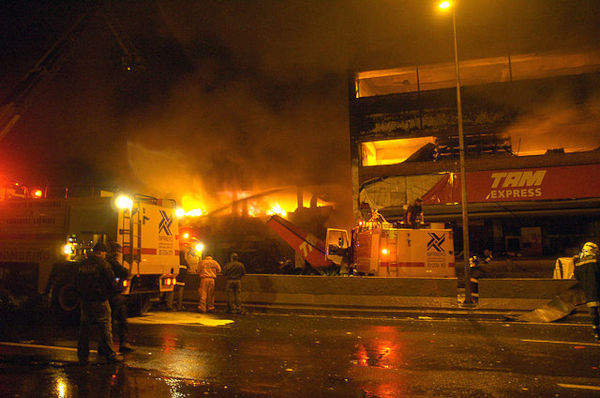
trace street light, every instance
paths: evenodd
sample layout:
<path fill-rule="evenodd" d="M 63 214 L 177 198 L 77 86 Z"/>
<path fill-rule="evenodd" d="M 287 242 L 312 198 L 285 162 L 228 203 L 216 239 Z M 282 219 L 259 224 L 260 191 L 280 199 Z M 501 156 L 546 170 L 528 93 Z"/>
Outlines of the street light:
<path fill-rule="evenodd" d="M 460 87 L 460 78 L 458 56 L 457 36 L 456 31 L 456 7 L 451 1 L 444 1 L 439 4 L 439 8 L 443 10 L 452 10 L 453 37 L 454 47 L 454 56 L 456 80 L 457 113 L 458 125 L 459 147 L 459 165 L 460 171 L 461 193 L 462 220 L 463 230 L 463 247 L 464 269 L 465 295 L 465 304 L 472 304 L 470 281 L 470 277 L 469 254 L 470 254 L 469 245 L 468 214 L 467 207 L 466 182 L 465 163 L 464 135 L 463 132 L 462 107 Z"/>

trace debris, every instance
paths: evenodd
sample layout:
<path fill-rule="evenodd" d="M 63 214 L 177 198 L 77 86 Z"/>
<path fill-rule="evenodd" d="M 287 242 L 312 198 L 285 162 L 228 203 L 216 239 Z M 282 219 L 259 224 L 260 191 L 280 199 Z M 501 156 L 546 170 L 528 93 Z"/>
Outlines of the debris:
<path fill-rule="evenodd" d="M 507 319 L 512 321 L 533 322 L 552 322 L 563 318 L 575 311 L 576 306 L 585 303 L 585 298 L 584 293 L 579 283 L 577 283 L 553 299 L 542 307 L 518 316 L 506 316 Z"/>

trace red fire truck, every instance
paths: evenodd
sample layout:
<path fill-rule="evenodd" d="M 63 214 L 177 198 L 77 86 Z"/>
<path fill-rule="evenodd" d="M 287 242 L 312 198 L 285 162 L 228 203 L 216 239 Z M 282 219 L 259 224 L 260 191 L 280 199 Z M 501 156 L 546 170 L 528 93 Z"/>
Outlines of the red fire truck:
<path fill-rule="evenodd" d="M 124 266 L 130 270 L 130 280 L 120 281 L 126 287 L 133 313 L 143 313 L 148 309 L 152 300 L 158 298 L 162 292 L 173 291 L 174 276 L 179 266 L 179 235 L 174 203 L 136 195 L 133 199 L 119 198 L 118 205 L 113 195 L 98 195 L 94 197 L 47 199 L 18 198 L 0 201 L 0 283 L 3 288 L 19 296 L 31 296 L 42 293 L 48 293 L 54 307 L 63 315 L 73 314 L 78 307 L 78 299 L 73 284 L 78 262 L 96 242 L 119 243 L 122 249 L 119 255 Z"/>

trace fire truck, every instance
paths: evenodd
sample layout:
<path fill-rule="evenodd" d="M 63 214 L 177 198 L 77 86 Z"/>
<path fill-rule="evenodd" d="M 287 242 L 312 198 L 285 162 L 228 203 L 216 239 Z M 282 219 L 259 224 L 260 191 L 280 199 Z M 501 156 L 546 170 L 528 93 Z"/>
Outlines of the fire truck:
<path fill-rule="evenodd" d="M 349 233 L 344 229 L 328 228 L 325 241 L 307 232 L 280 216 L 274 215 L 266 223 L 314 268 L 324 275 L 326 270 L 339 270 L 342 274 L 355 272 L 359 275 L 365 275 L 383 277 L 455 277 L 455 262 L 452 230 L 443 228 L 422 228 L 418 229 L 396 228 L 383 220 L 374 219 L 361 223 Z"/>
<path fill-rule="evenodd" d="M 128 295 L 130 307 L 134 314 L 140 314 L 148 310 L 152 301 L 158 299 L 161 293 L 172 291 L 179 265 L 179 236 L 174 201 L 164 201 L 138 195 L 130 199 L 121 195 L 116 200 L 112 193 L 102 192 L 96 196 L 53 199 L 20 198 L 0 201 L 0 284 L 15 295 L 29 297 L 44 293 L 48 294 L 53 306 L 61 316 L 70 316 L 78 310 L 79 301 L 73 284 L 79 262 L 96 242 L 102 242 L 110 246 L 113 242 L 120 245 L 118 256 L 131 275 L 127 280 L 119 281 L 125 289 L 124 294 Z"/>

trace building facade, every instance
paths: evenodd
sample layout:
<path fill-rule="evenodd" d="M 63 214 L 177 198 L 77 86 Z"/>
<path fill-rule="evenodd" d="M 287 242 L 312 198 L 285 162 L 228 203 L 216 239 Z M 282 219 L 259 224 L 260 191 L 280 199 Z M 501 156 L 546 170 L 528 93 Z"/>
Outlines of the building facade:
<path fill-rule="evenodd" d="M 586 52 L 529 54 L 461 61 L 460 65 L 466 164 L 467 203 L 472 254 L 481 254 L 484 249 L 525 257 L 557 256 L 574 249 L 586 241 L 600 239 L 600 50 L 591 50 Z M 362 218 L 361 208 L 375 208 L 390 222 L 401 222 L 408 204 L 418 197 L 423 198 L 426 221 L 444 223 L 455 229 L 456 248 L 462 247 L 459 163 L 456 100 L 456 85 L 454 65 L 449 63 L 355 73 L 349 81 L 349 101 L 354 207 L 355 218 Z"/>

